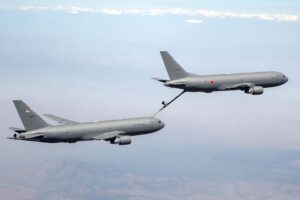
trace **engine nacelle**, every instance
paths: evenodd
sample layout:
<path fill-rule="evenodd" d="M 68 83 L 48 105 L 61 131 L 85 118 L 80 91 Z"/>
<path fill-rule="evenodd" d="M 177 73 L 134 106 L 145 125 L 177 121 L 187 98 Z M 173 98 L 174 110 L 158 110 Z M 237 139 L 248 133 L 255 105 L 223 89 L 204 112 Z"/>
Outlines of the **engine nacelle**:
<path fill-rule="evenodd" d="M 114 141 L 112 141 L 113 144 L 126 145 L 132 144 L 131 143 L 131 137 L 129 136 L 120 136 L 116 137 Z"/>
<path fill-rule="evenodd" d="M 264 88 L 260 86 L 256 86 L 249 88 L 246 92 L 245 90 L 246 93 L 254 95 L 259 95 L 263 94 L 264 90 Z"/>

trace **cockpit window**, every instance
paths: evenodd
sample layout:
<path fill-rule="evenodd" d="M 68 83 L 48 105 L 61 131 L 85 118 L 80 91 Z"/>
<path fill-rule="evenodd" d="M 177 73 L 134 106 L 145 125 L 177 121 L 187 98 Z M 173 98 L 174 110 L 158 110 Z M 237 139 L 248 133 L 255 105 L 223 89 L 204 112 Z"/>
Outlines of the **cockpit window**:
<path fill-rule="evenodd" d="M 162 123 L 159 119 L 158 123 Z"/>

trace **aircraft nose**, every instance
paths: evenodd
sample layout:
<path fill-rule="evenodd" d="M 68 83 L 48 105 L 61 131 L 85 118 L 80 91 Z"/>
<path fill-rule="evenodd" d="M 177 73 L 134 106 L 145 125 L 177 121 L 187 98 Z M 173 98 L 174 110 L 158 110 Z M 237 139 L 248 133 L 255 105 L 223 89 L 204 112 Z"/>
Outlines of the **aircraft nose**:
<path fill-rule="evenodd" d="M 159 130 L 165 127 L 165 125 L 161 120 L 154 118 L 152 122 L 153 128 L 157 129 L 158 130 Z"/>
<path fill-rule="evenodd" d="M 282 75 L 282 79 L 283 83 L 289 82 L 288 81 L 288 77 L 283 74 Z"/>
<path fill-rule="evenodd" d="M 158 129 L 160 129 L 164 128 L 165 124 L 161 121 L 159 120 L 158 119 L 157 124 Z"/>
<path fill-rule="evenodd" d="M 160 124 L 160 129 L 164 128 L 165 126 L 165 125 L 162 121 Z"/>

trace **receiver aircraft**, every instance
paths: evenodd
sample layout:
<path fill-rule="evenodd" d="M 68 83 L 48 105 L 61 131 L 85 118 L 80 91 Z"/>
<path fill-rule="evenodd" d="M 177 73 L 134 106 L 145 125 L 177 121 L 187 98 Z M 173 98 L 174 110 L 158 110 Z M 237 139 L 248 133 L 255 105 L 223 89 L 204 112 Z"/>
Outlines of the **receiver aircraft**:
<path fill-rule="evenodd" d="M 264 93 L 264 88 L 267 88 L 279 86 L 287 82 L 288 78 L 282 73 L 273 71 L 265 72 L 240 73 L 232 74 L 206 75 L 199 75 L 186 72 L 173 58 L 167 51 L 160 51 L 165 66 L 169 76 L 170 80 L 163 79 L 157 78 L 152 78 L 163 83 L 168 87 L 182 89 L 188 92 L 201 92 L 210 93 L 216 91 L 241 90 L 248 94 L 256 95 L 260 95 Z"/>
<path fill-rule="evenodd" d="M 100 140 L 108 141 L 112 144 L 126 145 L 131 143 L 131 136 L 134 136 L 152 133 L 164 128 L 164 123 L 154 117 L 150 117 L 126 119 L 105 121 L 84 123 L 80 123 L 52 115 L 46 114 L 47 117 L 57 122 L 62 125 L 51 126 L 45 121 L 21 100 L 13 100 L 14 104 L 20 117 L 25 129 L 9 127 L 14 131 L 13 137 L 8 137 L 8 139 L 42 142 L 51 143 L 63 142 L 70 143 L 74 143 L 79 141 Z"/>

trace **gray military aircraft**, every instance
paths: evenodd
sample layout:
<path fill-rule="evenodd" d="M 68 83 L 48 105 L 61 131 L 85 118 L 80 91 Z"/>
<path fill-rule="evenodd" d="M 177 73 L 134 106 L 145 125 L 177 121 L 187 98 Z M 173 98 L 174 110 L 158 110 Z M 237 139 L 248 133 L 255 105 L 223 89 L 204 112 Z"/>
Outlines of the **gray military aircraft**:
<path fill-rule="evenodd" d="M 157 78 L 152 78 L 163 83 L 167 87 L 183 89 L 184 91 L 193 92 L 204 92 L 208 93 L 216 91 L 241 90 L 248 94 L 257 95 L 263 94 L 265 88 L 267 88 L 279 86 L 287 82 L 288 78 L 283 74 L 279 72 L 275 72 L 271 71 L 267 72 L 242 73 L 232 74 L 208 75 L 198 75 L 186 72 L 173 58 L 167 51 L 160 51 L 165 66 L 169 76 L 170 80 L 163 79 Z"/>
<path fill-rule="evenodd" d="M 110 141 L 111 144 L 115 144 L 124 145 L 131 144 L 131 136 L 134 136 L 156 132 L 164 127 L 164 123 L 153 117 L 137 118 L 117 120 L 106 121 L 85 123 L 81 123 L 48 114 L 44 115 L 61 124 L 61 125 L 54 126 L 50 125 L 45 121 L 21 100 L 13 100 L 14 104 L 17 110 L 25 129 L 15 128 L 11 127 L 9 128 L 15 132 L 13 137 L 8 137 L 8 139 L 42 142 L 53 143 L 61 142 L 74 143 L 78 141 L 101 140 Z"/>

